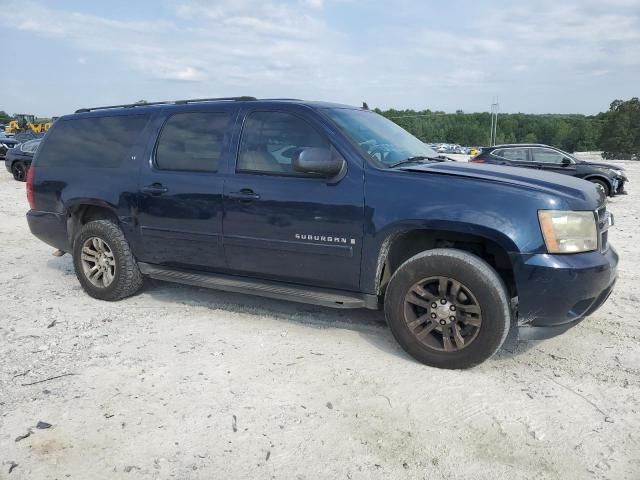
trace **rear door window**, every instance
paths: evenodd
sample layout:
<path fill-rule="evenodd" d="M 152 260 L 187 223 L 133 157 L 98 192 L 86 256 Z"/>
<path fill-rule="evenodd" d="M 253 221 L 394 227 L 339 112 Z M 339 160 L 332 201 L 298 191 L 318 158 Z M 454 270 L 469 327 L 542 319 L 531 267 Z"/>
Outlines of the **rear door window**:
<path fill-rule="evenodd" d="M 500 149 L 493 152 L 493 155 L 503 158 L 510 161 L 523 162 L 529 162 L 527 149 L 523 148 L 508 148 L 506 149 Z"/>
<path fill-rule="evenodd" d="M 38 166 L 73 167 L 116 168 L 126 159 L 135 141 L 148 121 L 148 115 L 140 114 L 136 115 L 77 118 L 58 121 L 49 133 L 38 158 Z"/>
<path fill-rule="evenodd" d="M 156 167 L 165 170 L 216 172 L 218 167 L 223 148 L 223 143 L 229 120 L 229 114 L 218 112 L 193 112 L 174 114 L 168 119 L 161 132 L 156 151 Z"/>

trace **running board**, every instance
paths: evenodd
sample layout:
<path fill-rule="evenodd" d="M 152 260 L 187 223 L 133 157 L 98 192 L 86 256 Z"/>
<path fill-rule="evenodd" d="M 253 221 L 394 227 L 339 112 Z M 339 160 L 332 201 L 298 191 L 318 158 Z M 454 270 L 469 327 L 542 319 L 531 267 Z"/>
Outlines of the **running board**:
<path fill-rule="evenodd" d="M 225 291 L 250 294 L 284 300 L 337 308 L 362 308 L 375 309 L 379 308 L 377 296 L 352 292 L 313 287 L 309 287 L 293 284 L 235 276 L 175 269 L 139 262 L 138 265 L 142 273 L 159 280 L 191 285 Z"/>

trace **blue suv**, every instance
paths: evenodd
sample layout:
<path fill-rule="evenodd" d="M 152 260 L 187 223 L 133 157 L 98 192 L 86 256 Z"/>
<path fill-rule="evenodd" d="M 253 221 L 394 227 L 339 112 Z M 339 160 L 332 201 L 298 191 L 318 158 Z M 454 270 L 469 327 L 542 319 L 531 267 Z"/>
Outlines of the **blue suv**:
<path fill-rule="evenodd" d="M 33 235 L 72 257 L 79 282 L 90 296 L 112 302 L 134 294 L 142 288 L 144 277 L 341 308 L 383 308 L 393 336 L 408 353 L 425 364 L 445 368 L 467 368 L 486 360 L 499 349 L 511 328 L 524 338 L 545 338 L 565 331 L 601 306 L 614 288 L 618 256 L 607 240 L 607 230 L 613 223 L 603 194 L 586 181 L 558 174 L 500 166 L 441 162 L 429 147 L 387 119 L 369 110 L 327 103 L 242 97 L 86 108 L 59 119 L 47 133 L 28 173 L 27 194 L 31 209 L 26 216 Z"/>

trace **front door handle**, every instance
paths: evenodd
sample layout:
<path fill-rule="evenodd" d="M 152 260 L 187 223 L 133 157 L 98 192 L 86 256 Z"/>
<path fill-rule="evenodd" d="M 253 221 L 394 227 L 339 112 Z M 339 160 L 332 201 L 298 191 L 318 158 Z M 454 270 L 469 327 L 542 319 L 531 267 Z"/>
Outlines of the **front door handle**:
<path fill-rule="evenodd" d="M 165 193 L 168 192 L 168 188 L 159 183 L 153 183 L 153 184 L 146 186 L 141 189 L 143 193 L 147 193 L 153 195 L 160 195 Z"/>
<path fill-rule="evenodd" d="M 256 193 L 252 190 L 247 188 L 244 188 L 239 191 L 235 192 L 229 192 L 228 195 L 229 198 L 244 201 L 249 201 L 256 200 L 260 199 L 260 195 Z"/>

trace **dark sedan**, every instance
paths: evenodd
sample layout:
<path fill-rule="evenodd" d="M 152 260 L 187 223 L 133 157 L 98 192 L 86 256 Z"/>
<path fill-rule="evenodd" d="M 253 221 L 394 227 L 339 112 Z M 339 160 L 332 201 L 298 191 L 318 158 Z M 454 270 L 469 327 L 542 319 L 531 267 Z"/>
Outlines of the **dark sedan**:
<path fill-rule="evenodd" d="M 38 138 L 39 139 L 30 140 L 8 150 L 6 154 L 5 163 L 6 168 L 13 176 L 16 181 L 26 181 L 27 173 L 37 149 L 42 139 Z"/>
<path fill-rule="evenodd" d="M 6 156 L 7 151 L 12 148 L 19 144 L 20 142 L 14 138 L 9 137 L 0 132 L 0 160 L 4 160 Z"/>
<path fill-rule="evenodd" d="M 603 190 L 607 197 L 626 193 L 624 188 L 628 180 L 624 169 L 611 164 L 589 162 L 578 159 L 568 153 L 554 147 L 540 144 L 506 144 L 489 147 L 483 147 L 480 153 L 469 161 L 476 163 L 496 164 L 544 170 L 569 175 L 590 181 Z"/>

